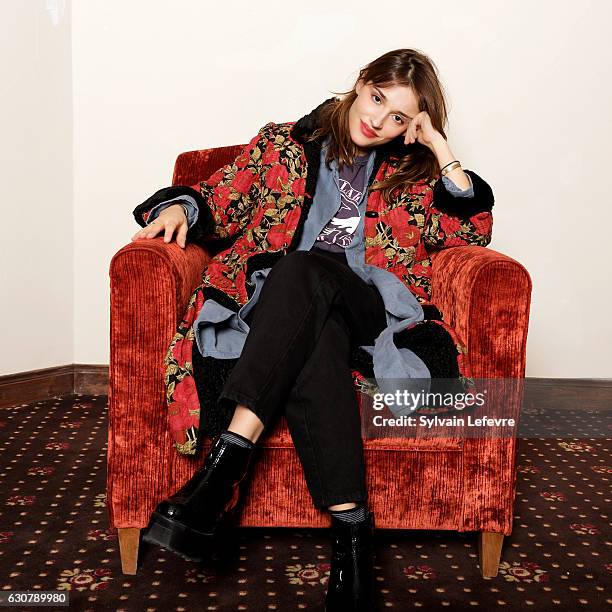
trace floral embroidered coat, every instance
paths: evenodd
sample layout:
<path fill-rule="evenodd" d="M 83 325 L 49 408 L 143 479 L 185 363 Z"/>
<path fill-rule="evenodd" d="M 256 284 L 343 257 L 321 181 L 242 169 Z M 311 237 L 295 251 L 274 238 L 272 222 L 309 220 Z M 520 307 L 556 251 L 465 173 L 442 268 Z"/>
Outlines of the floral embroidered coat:
<path fill-rule="evenodd" d="M 253 271 L 273 266 L 280 258 L 296 248 L 316 188 L 321 143 L 304 139 L 316 129 L 320 110 L 331 98 L 298 121 L 264 125 L 235 160 L 195 186 L 175 186 L 161 189 L 133 211 L 139 225 L 146 225 L 151 210 L 161 202 L 183 195 L 194 197 L 199 209 L 198 221 L 189 229 L 187 240 L 205 245 L 212 242 L 220 250 L 203 270 L 202 282 L 195 288 L 164 360 L 169 426 L 177 449 L 181 454 L 196 455 L 202 434 L 215 435 L 229 424 L 234 407 L 217 401 L 224 383 L 237 360 L 202 357 L 197 347 L 192 326 L 205 300 L 209 298 L 236 311 L 249 300 L 252 290 L 247 281 Z M 464 382 L 471 378 L 464 345 L 431 302 L 431 269 L 428 250 L 464 245 L 487 245 L 491 240 L 493 195 L 490 186 L 474 172 L 468 171 L 474 188 L 474 198 L 457 198 L 447 192 L 439 178 L 407 187 L 387 203 L 379 190 L 369 193 L 364 221 L 365 257 L 367 263 L 386 269 L 402 280 L 417 298 L 424 310 L 425 320 L 401 332 L 403 345 L 412 350 L 425 362 L 434 378 L 454 378 Z M 404 146 L 402 136 L 377 148 L 370 184 L 393 174 Z M 355 348 L 351 365 L 356 386 L 366 388 L 364 376 L 372 376 L 370 355 Z"/>

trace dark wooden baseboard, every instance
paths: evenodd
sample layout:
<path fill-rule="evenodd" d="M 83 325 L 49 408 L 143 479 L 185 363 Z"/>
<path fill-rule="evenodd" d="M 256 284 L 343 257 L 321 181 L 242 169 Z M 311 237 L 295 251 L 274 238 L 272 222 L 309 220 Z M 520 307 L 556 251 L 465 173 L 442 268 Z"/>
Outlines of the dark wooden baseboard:
<path fill-rule="evenodd" d="M 609 410 L 612 404 L 612 379 L 598 378 L 600 379 L 549 378 L 526 377 L 525 381 L 523 406 L 530 404 L 542 407 L 551 406 L 572 408 L 578 405 L 585 406 L 599 410 Z"/>
<path fill-rule="evenodd" d="M 109 365 L 72 364 L 0 376 L 0 407 L 22 403 L 27 403 L 62 396 L 74 394 L 108 394 L 109 370 Z"/>
<path fill-rule="evenodd" d="M 109 382 L 109 365 L 73 364 L 2 376 L 0 378 L 0 407 L 16 404 L 42 400 L 54 397 L 75 394 L 107 394 Z M 538 378 L 529 376 L 525 380 L 525 398 L 539 403 L 571 401 L 587 402 L 591 406 L 609 407 L 612 400 L 612 379 Z"/>
<path fill-rule="evenodd" d="M 612 388 L 612 378 L 550 378 L 526 377 L 525 380 L 527 385 L 529 385 L 540 388 L 556 387 L 561 384 L 565 387 L 570 388 Z"/>

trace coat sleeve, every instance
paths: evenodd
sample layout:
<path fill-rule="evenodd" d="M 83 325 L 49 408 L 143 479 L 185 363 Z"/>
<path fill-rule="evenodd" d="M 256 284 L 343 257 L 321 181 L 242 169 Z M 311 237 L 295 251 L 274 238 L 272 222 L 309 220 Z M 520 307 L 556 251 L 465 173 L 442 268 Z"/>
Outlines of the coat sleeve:
<path fill-rule="evenodd" d="M 458 197 L 446 189 L 442 180 L 436 179 L 433 185 L 431 202 L 427 209 L 423 237 L 424 243 L 437 248 L 470 245 L 487 246 L 491 240 L 493 218 L 491 213 L 494 202 L 493 192 L 490 186 L 472 170 L 465 170 L 472 182 L 473 190 L 473 198 Z"/>
<path fill-rule="evenodd" d="M 189 228 L 193 226 L 197 220 L 198 214 L 198 208 L 194 198 L 188 195 L 183 195 L 181 197 L 165 201 L 157 205 L 147 214 L 148 216 L 146 224 L 149 225 L 158 217 L 162 211 L 174 204 L 179 204 L 184 207 L 187 218 Z"/>
<path fill-rule="evenodd" d="M 191 242 L 206 242 L 211 240 L 232 238 L 238 234 L 246 227 L 261 193 L 261 180 L 262 156 L 266 145 L 263 127 L 241 152 L 235 160 L 215 172 L 207 179 L 192 186 L 173 186 L 160 189 L 132 211 L 137 223 L 143 227 L 152 219 L 151 214 L 160 204 L 187 196 L 194 199 L 197 209 L 197 219 L 188 231 L 187 240 Z"/>

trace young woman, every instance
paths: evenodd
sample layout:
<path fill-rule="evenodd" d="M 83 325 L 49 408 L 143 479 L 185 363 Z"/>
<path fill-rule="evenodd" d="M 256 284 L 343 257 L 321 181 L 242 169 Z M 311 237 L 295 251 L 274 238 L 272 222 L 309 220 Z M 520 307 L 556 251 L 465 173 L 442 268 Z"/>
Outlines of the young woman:
<path fill-rule="evenodd" d="M 246 477 L 255 442 L 282 412 L 286 419 L 315 506 L 331 512 L 332 556 L 326 603 L 327 610 L 371 609 L 373 592 L 371 544 L 374 514 L 368 509 L 361 430 L 354 385 L 371 375 L 382 385 L 386 376 L 404 379 L 470 379 L 465 352 L 431 300 L 429 250 L 471 244 L 486 246 L 491 239 L 493 195 L 489 185 L 472 171 L 464 171 L 445 140 L 446 104 L 434 64 L 427 56 L 410 48 L 388 52 L 361 69 L 353 90 L 329 99 L 298 121 L 264 126 L 236 159 L 194 187 L 174 186 L 160 190 L 133 211 L 142 228 L 132 239 L 150 239 L 162 233 L 167 243 L 174 237 L 182 249 L 188 240 L 215 246 L 218 251 L 206 268 L 165 358 L 170 427 L 179 453 L 195 455 L 201 432 L 216 437 L 203 466 L 183 488 L 155 508 L 145 539 L 192 559 L 201 558 L 213 538 L 222 538 L 222 528 L 235 513 L 240 482 Z"/>

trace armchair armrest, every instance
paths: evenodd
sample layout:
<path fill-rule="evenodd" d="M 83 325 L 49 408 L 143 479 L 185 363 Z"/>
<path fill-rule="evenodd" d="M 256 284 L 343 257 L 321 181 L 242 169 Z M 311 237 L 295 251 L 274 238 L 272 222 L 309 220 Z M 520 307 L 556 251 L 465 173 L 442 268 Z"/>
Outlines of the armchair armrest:
<path fill-rule="evenodd" d="M 173 310 L 172 336 L 194 289 L 201 281 L 202 272 L 211 258 L 211 254 L 199 245 L 189 242 L 183 251 L 175 242 L 164 244 L 162 236 L 148 240 L 141 240 L 128 244 L 115 254 L 110 265 L 111 297 L 127 296 L 130 285 L 137 283 L 138 295 L 137 311 L 138 321 L 142 321 L 142 315 L 147 312 L 161 314 L 159 308 L 171 295 L 175 298 Z M 138 282 L 143 276 L 148 276 L 148 283 Z M 114 305 L 111 300 L 111 310 Z"/>
<path fill-rule="evenodd" d="M 498 382 L 501 386 L 494 397 L 489 396 L 484 406 L 475 410 L 475 417 L 490 413 L 491 408 L 506 417 L 519 417 L 523 389 L 522 384 L 525 371 L 526 344 L 532 283 L 528 272 L 521 264 L 507 256 L 488 248 L 473 246 L 447 248 L 432 254 L 432 302 L 437 305 L 445 320 L 452 325 L 467 346 L 472 375 L 475 379 L 494 378 L 514 379 Z M 463 465 L 462 531 L 479 531 L 509 535 L 512 530 L 516 475 L 516 438 L 469 437 L 464 440 Z"/>
<path fill-rule="evenodd" d="M 110 264 L 111 311 L 110 332 L 109 437 L 108 455 L 107 502 L 111 523 L 116 527 L 143 527 L 156 501 L 164 497 L 172 485 L 171 473 L 175 472 L 177 460 L 167 431 L 163 360 L 193 290 L 201 281 L 202 272 L 211 256 L 200 247 L 191 243 L 183 250 L 175 242 L 167 244 L 160 238 L 132 242 L 116 253 Z"/>
<path fill-rule="evenodd" d="M 457 332 L 467 347 L 472 374 L 476 378 L 523 378 L 525 371 L 526 345 L 532 284 L 528 271 L 518 262 L 507 256 L 489 248 L 474 246 L 446 248 L 432 254 L 432 302 L 437 305 L 444 318 Z"/>

